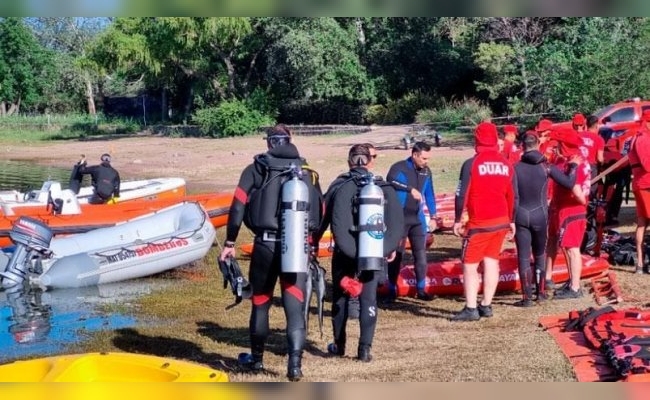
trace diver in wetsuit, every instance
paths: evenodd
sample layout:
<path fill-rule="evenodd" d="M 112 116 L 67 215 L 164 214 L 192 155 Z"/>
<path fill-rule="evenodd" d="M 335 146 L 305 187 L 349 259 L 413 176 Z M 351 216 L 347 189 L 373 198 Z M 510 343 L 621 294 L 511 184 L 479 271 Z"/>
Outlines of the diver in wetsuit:
<path fill-rule="evenodd" d="M 371 179 L 381 187 L 385 201 L 384 205 L 383 222 L 386 227 L 383 237 L 383 255 L 388 260 L 394 259 L 403 232 L 404 218 L 402 209 L 392 186 L 378 177 L 373 177 L 368 168 L 373 159 L 370 147 L 364 144 L 357 144 L 350 148 L 348 158 L 349 172 L 340 175 L 332 182 L 325 195 L 325 212 L 318 236 L 319 238 L 330 224 L 334 239 L 334 252 L 332 258 L 332 323 L 334 334 L 334 342 L 328 345 L 328 352 L 333 355 L 344 356 L 346 344 L 346 327 L 349 314 L 349 303 L 351 298 L 358 296 L 360 305 L 359 318 L 360 333 L 357 352 L 357 360 L 364 362 L 370 362 L 372 358 L 370 352 L 374 336 L 378 313 L 377 306 L 377 290 L 380 272 L 373 270 L 361 270 L 358 266 L 358 229 L 361 222 L 357 221 L 359 215 L 357 200 L 360 189 Z M 353 293 L 352 289 L 344 284 L 350 280 L 356 281 L 355 290 L 361 285 L 360 293 Z"/>
<path fill-rule="evenodd" d="M 515 222 L 516 226 L 515 239 L 518 257 L 519 274 L 522 286 L 523 299 L 514 304 L 520 307 L 529 307 L 533 305 L 532 281 L 534 281 L 538 300 L 545 300 L 545 251 L 547 239 L 548 217 L 548 205 L 547 188 L 549 175 L 555 182 L 570 190 L 575 183 L 576 177 L 575 171 L 579 162 L 575 158 L 571 160 L 570 168 L 566 175 L 554 165 L 548 163 L 545 157 L 539 150 L 539 137 L 534 133 L 528 133 L 523 137 L 524 153 L 520 161 L 514 166 L 517 182 Z M 534 264 L 530 264 L 531 248 L 534 260 Z"/>
<path fill-rule="evenodd" d="M 302 179 L 309 188 L 308 214 L 309 234 L 313 235 L 321 224 L 322 196 L 317 173 L 309 168 L 292 141 L 292 134 L 284 124 L 278 124 L 269 131 L 267 137 L 267 152 L 254 157 L 254 161 L 242 171 L 230 208 L 224 246 L 219 259 L 225 261 L 227 257 L 235 257 L 235 244 L 242 222 L 255 234 L 254 245 L 250 263 L 249 278 L 252 288 L 252 304 L 249 328 L 251 353 L 241 353 L 239 360 L 240 366 L 254 373 L 264 371 L 263 357 L 267 339 L 270 333 L 269 313 L 273 300 L 276 283 L 280 279 L 282 304 L 286 318 L 287 361 L 287 378 L 291 381 L 298 381 L 303 377 L 301 360 L 306 338 L 304 307 L 307 272 L 283 272 L 281 238 L 282 233 L 281 202 L 282 182 L 294 165 L 302 169 Z"/>

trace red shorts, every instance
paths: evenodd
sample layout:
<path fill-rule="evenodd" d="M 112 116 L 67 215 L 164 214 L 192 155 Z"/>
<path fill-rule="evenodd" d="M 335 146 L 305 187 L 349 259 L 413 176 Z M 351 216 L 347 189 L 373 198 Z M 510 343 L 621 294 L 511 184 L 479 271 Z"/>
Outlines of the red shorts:
<path fill-rule="evenodd" d="M 461 261 L 466 264 L 473 264 L 481 262 L 485 258 L 492 258 L 498 260 L 500 255 L 503 243 L 506 235 L 509 231 L 509 229 L 502 229 L 486 232 L 474 232 L 470 229 L 467 236 L 464 238 L 462 248 Z"/>
<path fill-rule="evenodd" d="M 633 191 L 636 203 L 636 214 L 638 217 L 642 217 L 647 219 L 650 218 L 650 189 L 638 189 Z"/>
<path fill-rule="evenodd" d="M 549 211 L 549 220 L 548 229 L 549 241 L 555 240 L 561 248 L 578 248 L 581 246 L 587 226 L 586 214 L 577 212 L 575 209 L 562 209 L 558 211 Z"/>

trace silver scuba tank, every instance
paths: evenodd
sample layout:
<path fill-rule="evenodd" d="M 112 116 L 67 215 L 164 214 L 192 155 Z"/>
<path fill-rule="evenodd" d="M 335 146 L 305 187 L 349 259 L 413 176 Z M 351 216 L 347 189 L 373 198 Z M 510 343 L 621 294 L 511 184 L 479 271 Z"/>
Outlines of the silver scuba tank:
<path fill-rule="evenodd" d="M 385 201 L 382 189 L 370 179 L 368 183 L 361 188 L 358 198 L 358 224 L 357 228 L 358 232 L 358 254 L 357 258 L 359 271 L 379 271 L 383 269 L 384 261 L 384 247 L 383 249 L 385 228 L 384 219 L 384 205 Z"/>
<path fill-rule="evenodd" d="M 296 167 L 292 165 L 293 177 L 282 185 L 281 196 L 281 214 L 280 218 L 281 244 L 281 271 L 284 273 L 307 273 L 309 249 L 308 236 L 309 206 L 309 190 L 306 183 L 300 179 L 300 170 Z"/>

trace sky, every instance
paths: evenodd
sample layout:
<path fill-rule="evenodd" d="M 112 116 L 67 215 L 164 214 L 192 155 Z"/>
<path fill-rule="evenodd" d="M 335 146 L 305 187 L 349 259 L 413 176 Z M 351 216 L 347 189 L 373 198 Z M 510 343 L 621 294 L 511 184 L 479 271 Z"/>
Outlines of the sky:
<path fill-rule="evenodd" d="M 174 16 L 424 16 L 428 15 L 467 16 L 639 16 L 650 10 L 650 2 L 643 0 L 484 0 L 427 1 L 415 0 L 167 0 L 163 1 L 157 0 L 27 0 L 19 1 L 5 0 L 0 3 L 0 16 Z"/>

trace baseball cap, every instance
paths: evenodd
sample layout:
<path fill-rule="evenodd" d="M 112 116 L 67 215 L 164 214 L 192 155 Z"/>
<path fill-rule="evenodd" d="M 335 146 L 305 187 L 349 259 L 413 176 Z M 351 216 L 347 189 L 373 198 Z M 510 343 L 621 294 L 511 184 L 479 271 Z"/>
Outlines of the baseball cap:
<path fill-rule="evenodd" d="M 540 132 L 547 131 L 552 129 L 553 122 L 547 119 L 543 119 L 541 120 L 540 120 L 535 128 L 535 131 Z"/>

